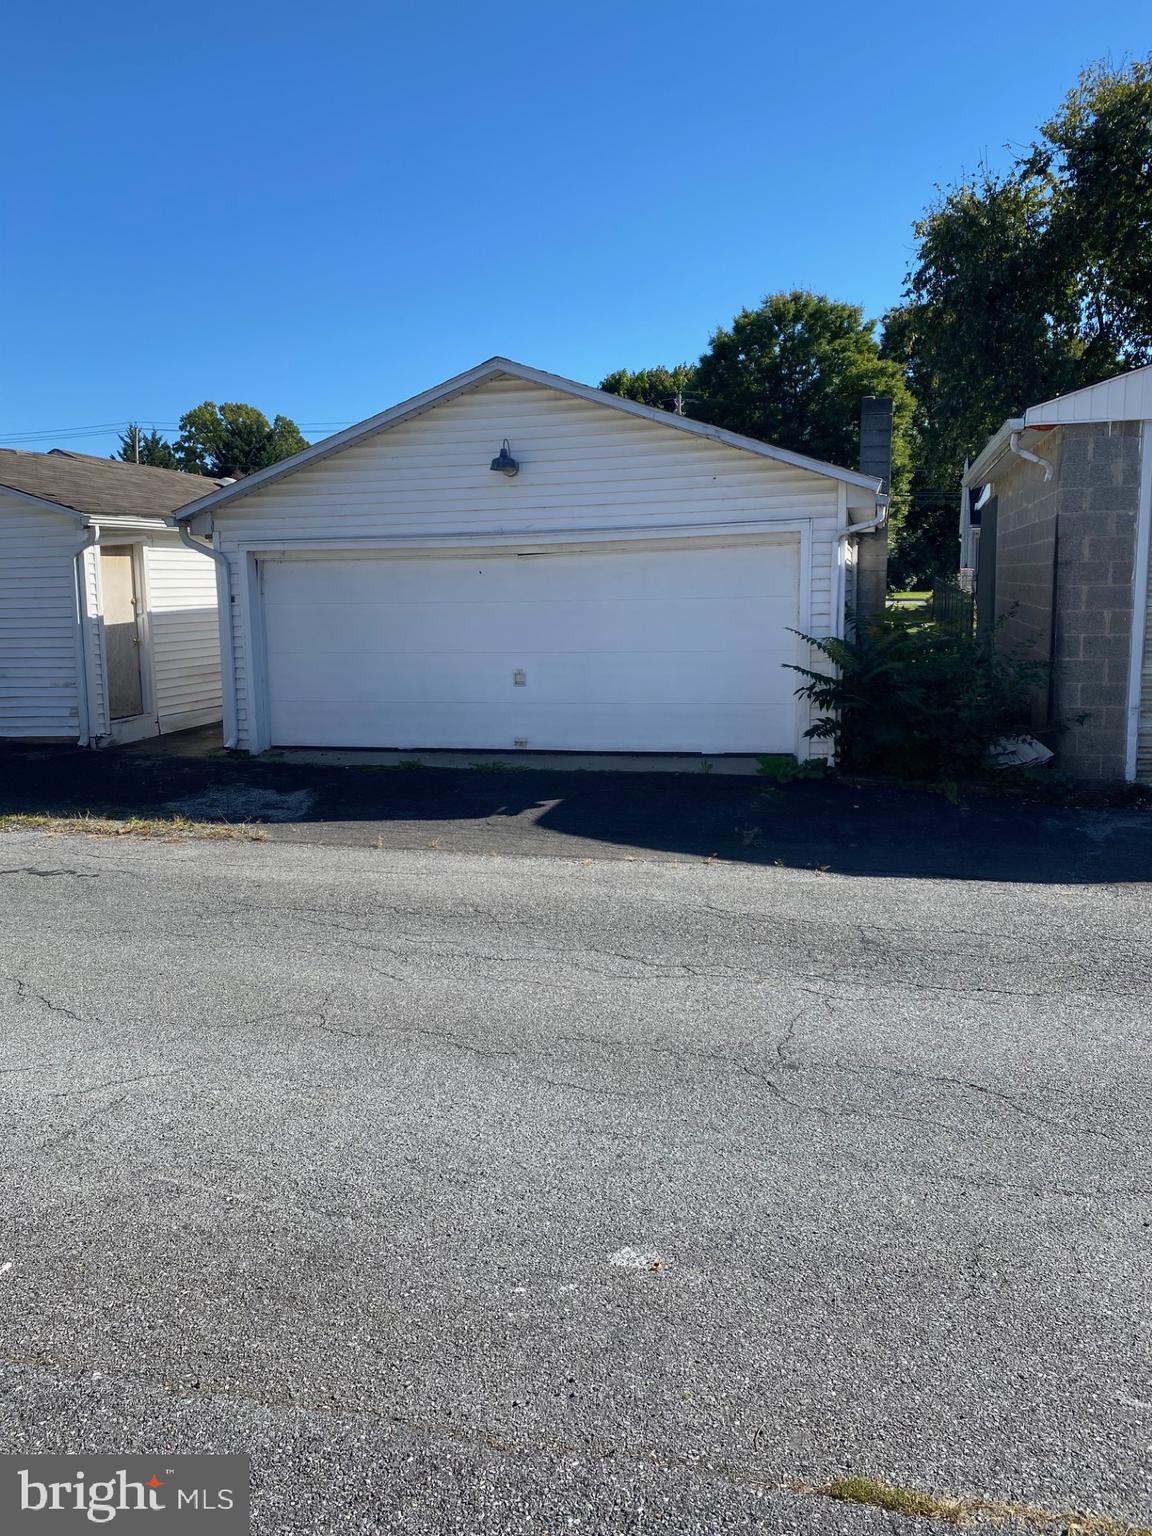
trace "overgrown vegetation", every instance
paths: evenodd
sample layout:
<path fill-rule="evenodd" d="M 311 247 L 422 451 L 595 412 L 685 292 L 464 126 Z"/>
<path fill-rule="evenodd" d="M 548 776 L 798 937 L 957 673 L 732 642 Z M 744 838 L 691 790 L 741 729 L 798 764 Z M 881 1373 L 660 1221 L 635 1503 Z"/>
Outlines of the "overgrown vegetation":
<path fill-rule="evenodd" d="M 831 675 L 811 667 L 793 666 L 807 681 L 796 691 L 823 713 L 805 734 L 831 743 L 840 769 L 946 782 L 970 778 L 988 766 L 989 749 L 999 738 L 1028 730 L 1031 692 L 1043 681 L 1047 671 L 1041 663 L 1019 660 L 992 644 L 991 636 L 973 636 L 942 627 L 916 613 L 889 609 L 854 639 L 802 637 L 834 665 Z"/>
<path fill-rule="evenodd" d="M 131 816 L 123 819 L 89 814 L 18 814 L 0 815 L 0 831 L 39 831 L 54 835 L 80 833 L 106 838 L 125 837 L 166 841 L 180 841 L 190 838 L 249 841 L 264 841 L 269 835 L 264 827 L 250 823 L 206 822 L 194 821 L 182 816 L 159 817 Z"/>

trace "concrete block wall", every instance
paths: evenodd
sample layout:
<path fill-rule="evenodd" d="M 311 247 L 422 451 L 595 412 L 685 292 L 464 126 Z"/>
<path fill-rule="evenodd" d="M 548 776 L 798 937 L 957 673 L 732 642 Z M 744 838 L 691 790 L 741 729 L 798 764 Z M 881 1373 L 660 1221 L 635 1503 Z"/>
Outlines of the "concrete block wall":
<path fill-rule="evenodd" d="M 1059 478 L 1060 517 L 1053 694 L 1054 713 L 1065 728 L 1056 745 L 1059 767 L 1073 776 L 1117 780 L 1125 776 L 1126 706 L 1133 604 L 1133 573 L 1140 472 L 1140 423 L 1079 424 L 1064 428 Z"/>
<path fill-rule="evenodd" d="M 1045 483 L 1041 468 L 1019 460 L 1007 460 L 996 486 L 999 503 L 997 546 L 997 611 L 1004 616 L 997 638 L 1026 654 L 1040 656 L 1049 648 L 1052 660 L 1051 685 L 1044 707 L 1037 699 L 1034 724 L 1046 732 L 1062 771 L 1083 778 L 1122 779 L 1125 765 L 1126 705 L 1140 461 L 1140 423 L 1076 424 L 1052 431 L 1035 449 L 1054 463 L 1053 479 Z"/>

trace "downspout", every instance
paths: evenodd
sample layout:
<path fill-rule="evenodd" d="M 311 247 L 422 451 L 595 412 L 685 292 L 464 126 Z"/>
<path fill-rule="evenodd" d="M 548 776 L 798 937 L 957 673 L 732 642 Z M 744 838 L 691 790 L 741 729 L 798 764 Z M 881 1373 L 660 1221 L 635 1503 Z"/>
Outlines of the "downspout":
<path fill-rule="evenodd" d="M 222 682 L 224 739 L 223 746 L 226 750 L 236 749 L 238 742 L 238 734 L 231 584 L 230 562 L 224 553 L 215 547 L 195 541 L 184 524 L 178 524 L 177 529 L 181 542 L 188 548 L 213 560 L 217 568 L 218 615 Z"/>
<path fill-rule="evenodd" d="M 75 549 L 73 557 L 76 618 L 76 654 L 77 676 L 78 732 L 77 745 L 81 748 L 89 747 L 91 740 L 91 726 L 86 634 L 87 626 L 85 558 L 86 551 L 95 545 L 99 534 L 98 525 L 91 524 L 86 527 L 83 539 Z"/>
<path fill-rule="evenodd" d="M 838 539 L 843 539 L 860 534 L 876 531 L 885 525 L 888 519 L 888 496 L 877 496 L 877 506 L 881 509 L 876 517 L 870 520 L 847 525 L 839 530 L 837 535 Z"/>
<path fill-rule="evenodd" d="M 1142 675 L 1147 632 L 1149 591 L 1149 562 L 1152 549 L 1152 422 L 1144 421 L 1141 433 L 1141 470 L 1137 516 L 1133 592 L 1133 607 L 1130 640 L 1125 756 L 1125 779 L 1130 782 L 1136 779 L 1142 699 Z"/>
<path fill-rule="evenodd" d="M 1012 432 L 1009 439 L 1009 448 L 1012 453 L 1025 460 L 1042 466 L 1046 483 L 1051 480 L 1053 475 L 1053 466 L 1051 461 L 1033 452 L 1019 446 L 1019 439 L 1022 433 L 1018 430 Z"/>
<path fill-rule="evenodd" d="M 887 495 L 878 495 L 876 501 L 879 512 L 873 519 L 853 524 L 848 522 L 837 530 L 837 544 L 859 534 L 877 531 L 886 524 L 888 517 L 889 499 Z M 843 637 L 846 632 L 845 600 L 846 594 L 846 561 L 844 555 L 838 551 L 836 566 L 836 611 L 834 617 L 836 637 Z"/>

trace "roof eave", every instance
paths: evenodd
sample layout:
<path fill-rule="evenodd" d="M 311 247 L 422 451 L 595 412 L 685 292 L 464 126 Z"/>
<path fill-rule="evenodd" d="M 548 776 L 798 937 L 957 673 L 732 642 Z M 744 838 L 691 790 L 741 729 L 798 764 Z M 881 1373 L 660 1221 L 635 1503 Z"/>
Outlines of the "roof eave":
<path fill-rule="evenodd" d="M 1012 433 L 1025 430 L 1025 418 L 1008 418 L 988 441 L 962 477 L 962 486 L 968 488 L 986 483 L 991 471 L 1008 450 Z"/>

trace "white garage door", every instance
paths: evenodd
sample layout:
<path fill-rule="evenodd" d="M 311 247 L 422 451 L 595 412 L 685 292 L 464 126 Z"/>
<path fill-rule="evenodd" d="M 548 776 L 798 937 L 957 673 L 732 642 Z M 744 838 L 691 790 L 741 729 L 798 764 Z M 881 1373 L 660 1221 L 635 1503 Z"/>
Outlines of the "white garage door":
<path fill-rule="evenodd" d="M 799 540 L 779 536 L 733 546 L 680 544 L 674 547 L 528 554 L 279 558 L 261 561 L 272 744 L 362 747 L 747 752 L 792 752 L 796 746 L 796 675 L 783 667 L 797 654 Z"/>

